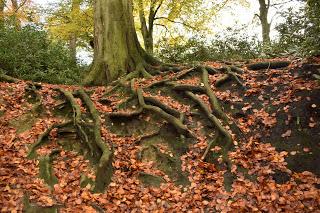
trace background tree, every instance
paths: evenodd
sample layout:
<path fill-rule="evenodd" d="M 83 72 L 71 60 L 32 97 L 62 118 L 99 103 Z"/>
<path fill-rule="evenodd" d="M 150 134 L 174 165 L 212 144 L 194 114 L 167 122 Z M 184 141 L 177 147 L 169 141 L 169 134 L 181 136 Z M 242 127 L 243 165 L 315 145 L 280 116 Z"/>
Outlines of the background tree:
<path fill-rule="evenodd" d="M 262 40 L 264 45 L 265 44 L 270 45 L 271 40 L 270 38 L 271 26 L 275 17 L 279 15 L 280 13 L 287 9 L 286 7 L 291 3 L 298 3 L 302 1 L 300 0 L 288 0 L 284 1 L 272 0 L 258 0 L 259 6 L 259 14 L 255 14 L 259 19 L 261 26 Z M 269 17 L 271 9 L 275 10 L 273 17 Z"/>
<path fill-rule="evenodd" d="M 274 50 L 277 55 L 282 54 L 300 56 L 307 56 L 316 55 L 320 54 L 320 42 L 319 38 L 320 28 L 320 15 L 319 2 L 310 0 L 305 2 L 301 7 L 290 8 L 286 11 L 282 12 L 281 16 L 284 17 L 284 22 L 277 25 L 276 28 L 279 33 L 279 38 L 277 42 L 273 45 L 275 47 Z"/>
<path fill-rule="evenodd" d="M 200 0 L 177 0 L 173 1 L 169 0 L 135 0 L 134 3 L 135 14 L 139 17 L 139 28 L 140 28 L 144 44 L 146 50 L 149 54 L 153 54 L 154 42 L 154 35 L 155 27 L 164 27 L 166 31 L 173 31 L 174 26 L 180 29 L 182 28 L 186 31 L 199 32 L 207 33 L 210 29 L 208 25 L 217 12 L 228 4 L 235 1 L 229 0 L 216 1 L 217 3 L 208 2 Z"/>
<path fill-rule="evenodd" d="M 52 8 L 47 11 L 50 15 L 48 16 L 46 26 L 49 31 L 51 36 L 54 40 L 58 40 L 66 43 L 69 47 L 71 57 L 76 61 L 76 51 L 77 47 L 88 47 L 89 42 L 93 36 L 93 12 L 92 1 L 78 0 L 72 0 L 68 1 L 64 1 L 52 6 Z"/>
<path fill-rule="evenodd" d="M 34 6 L 32 1 L 30 0 L 1 0 L 0 3 L 0 25 L 3 26 L 11 26 L 18 30 L 21 30 L 23 24 L 30 22 L 38 23 L 38 17 L 36 12 L 37 8 Z"/>
<path fill-rule="evenodd" d="M 269 23 L 268 19 L 268 15 L 270 7 L 270 0 L 258 0 L 259 2 L 260 7 L 259 10 L 259 14 L 258 16 L 261 23 L 262 35 L 263 43 L 266 44 L 270 44 L 270 29 L 271 23 Z"/>

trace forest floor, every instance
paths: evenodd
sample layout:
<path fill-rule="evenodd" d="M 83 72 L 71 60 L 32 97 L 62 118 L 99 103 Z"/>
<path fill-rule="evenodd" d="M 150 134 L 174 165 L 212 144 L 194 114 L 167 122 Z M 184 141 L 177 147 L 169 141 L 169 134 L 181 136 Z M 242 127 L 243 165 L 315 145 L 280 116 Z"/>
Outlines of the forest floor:
<path fill-rule="evenodd" d="M 232 136 L 233 147 L 228 153 L 228 157 L 232 163 L 230 169 L 222 165 L 221 142 L 210 147 L 210 155 L 216 156 L 216 160 L 205 160 L 203 156 L 209 143 L 217 134 L 196 107 L 192 104 L 170 92 L 165 95 L 166 89 L 145 93 L 179 112 L 183 112 L 188 119 L 187 126 L 196 136 L 196 140 L 185 138 L 176 132 L 174 126 L 155 114 L 147 111 L 131 116 L 109 116 L 114 112 L 119 110 L 119 106 L 127 96 L 117 91 L 105 98 L 107 87 L 97 87 L 85 88 L 99 113 L 101 120 L 101 136 L 113 149 L 113 173 L 111 181 L 105 192 L 93 193 L 93 187 L 96 176 L 94 162 L 77 141 L 79 140 L 74 131 L 53 128 L 45 142 L 37 147 L 36 154 L 32 159 L 29 155 L 31 147 L 51 125 L 61 122 L 71 113 L 70 108 L 58 108 L 66 103 L 56 89 L 61 87 L 66 91 L 76 91 L 80 86 L 53 85 L 43 83 L 30 86 L 30 82 L 21 81 L 17 83 L 0 82 L 0 212 L 7 212 L 106 212 L 180 212 L 184 211 L 205 212 L 320 212 L 320 85 L 312 75 L 320 73 L 320 59 L 315 58 L 313 61 L 293 60 L 288 67 L 277 69 L 248 70 L 245 64 L 240 68 L 244 71 L 238 75 L 244 87 L 231 80 L 218 87 L 214 86 L 224 73 L 209 74 L 209 83 L 227 116 L 239 127 L 239 131 L 226 127 Z M 180 84 L 203 86 L 195 74 L 179 81 Z M 146 85 L 162 78 L 158 77 L 139 80 L 137 84 Z M 205 66 L 218 69 L 226 65 L 218 62 L 206 62 Z M 132 111 L 137 110 L 137 102 L 128 103 Z M 79 98 L 75 98 L 81 107 L 82 113 L 87 112 Z M 202 95 L 198 95 L 206 104 L 209 100 Z"/>

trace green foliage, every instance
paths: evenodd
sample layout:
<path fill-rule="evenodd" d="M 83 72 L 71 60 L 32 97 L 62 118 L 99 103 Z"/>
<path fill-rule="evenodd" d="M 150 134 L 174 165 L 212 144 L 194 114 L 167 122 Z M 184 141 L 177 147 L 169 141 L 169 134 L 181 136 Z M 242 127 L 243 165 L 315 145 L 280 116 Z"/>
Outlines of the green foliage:
<path fill-rule="evenodd" d="M 66 1 L 61 1 L 56 4 L 54 4 L 52 8 L 49 8 L 47 12 L 49 15 L 47 18 L 46 28 L 47 28 L 49 32 L 51 37 L 59 41 L 69 42 L 71 36 L 76 36 L 77 40 L 77 46 L 84 47 L 88 47 L 89 42 L 92 40 L 93 36 L 94 21 L 93 12 L 93 2 L 89 0 L 64 0 Z"/>
<path fill-rule="evenodd" d="M 300 9 L 296 11 L 291 8 L 287 11 L 283 12 L 282 14 L 285 19 L 284 23 L 278 25 L 276 28 L 280 35 L 278 41 L 273 46 L 273 51 L 277 54 L 285 54 L 305 56 L 318 55 L 320 54 L 320 36 L 319 38 L 320 30 L 320 2 L 314 0 L 310 0 L 305 8 Z"/>
<path fill-rule="evenodd" d="M 80 82 L 81 69 L 74 63 L 70 57 L 67 49 L 63 46 L 57 43 L 50 42 L 47 38 L 47 33 L 40 28 L 27 26 L 20 31 L 8 28 L 0 30 L 0 68 L 7 74 L 14 77 L 28 80 L 52 83 L 65 84 L 74 84 Z"/>
<path fill-rule="evenodd" d="M 176 41 L 171 44 L 166 40 L 164 40 L 158 44 L 157 49 L 157 55 L 163 60 L 169 62 L 193 62 L 198 61 L 221 60 L 238 60 L 256 58 L 261 56 L 262 49 L 262 45 L 257 39 L 245 34 L 239 35 L 239 29 L 233 29 L 229 28 L 227 31 L 220 35 L 217 35 L 214 39 L 210 41 L 206 41 L 204 37 L 194 37 L 184 42 L 182 41 Z"/>
<path fill-rule="evenodd" d="M 320 1 L 318 0 L 308 0 L 308 5 L 306 11 L 307 16 L 308 24 L 306 28 L 306 36 L 307 34 L 306 42 L 306 46 L 310 48 L 308 48 L 310 53 L 314 55 L 319 55 L 320 53 L 320 5 Z"/>

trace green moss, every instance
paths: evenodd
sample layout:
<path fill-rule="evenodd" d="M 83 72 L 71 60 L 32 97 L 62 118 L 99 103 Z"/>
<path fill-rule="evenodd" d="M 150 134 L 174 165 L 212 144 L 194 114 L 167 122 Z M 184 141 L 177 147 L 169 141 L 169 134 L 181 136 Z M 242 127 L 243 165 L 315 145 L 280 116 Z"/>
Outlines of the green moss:
<path fill-rule="evenodd" d="M 144 185 L 149 186 L 154 186 L 159 187 L 161 184 L 162 183 L 166 182 L 165 181 L 162 177 L 154 175 L 149 174 L 142 172 L 140 172 L 138 176 L 139 179 Z"/>
<path fill-rule="evenodd" d="M 232 185 L 235 179 L 236 179 L 236 175 L 235 175 L 229 171 L 226 171 L 224 174 L 224 186 L 226 191 L 229 192 L 231 191 L 232 187 Z"/>
<path fill-rule="evenodd" d="M 244 175 L 245 178 L 253 182 L 255 182 L 257 179 L 257 175 L 254 174 L 250 175 L 248 173 L 248 169 L 245 168 L 241 166 L 237 166 L 237 170 Z"/>
<path fill-rule="evenodd" d="M 49 140 L 47 137 L 43 139 L 39 145 L 37 145 L 34 149 L 34 144 L 30 144 L 29 147 L 29 152 L 27 156 L 28 159 L 34 159 L 38 158 L 38 154 L 37 154 L 36 150 L 44 144 L 45 144 L 50 141 Z"/>
<path fill-rule="evenodd" d="M 17 134 L 19 134 L 31 129 L 34 124 L 39 118 L 40 117 L 42 112 L 43 112 L 43 109 L 41 104 L 35 104 L 32 109 L 28 112 L 17 118 L 9 122 L 9 125 L 17 130 Z"/>
<path fill-rule="evenodd" d="M 48 184 L 51 189 L 53 188 L 54 184 L 58 183 L 58 180 L 53 173 L 52 165 L 53 157 L 56 154 L 55 151 L 51 151 L 53 152 L 49 155 L 44 156 L 39 159 L 39 174 L 40 178 L 44 180 L 46 184 Z"/>
<path fill-rule="evenodd" d="M 142 150 L 141 156 L 143 161 L 152 161 L 156 163 L 157 168 L 164 172 L 167 175 L 174 181 L 176 185 L 188 185 L 189 183 L 188 179 L 186 174 L 182 172 L 181 167 L 181 163 L 180 156 L 178 155 L 173 154 L 173 157 L 165 153 L 160 152 L 156 146 L 152 145 L 150 145 Z"/>
<path fill-rule="evenodd" d="M 64 150 L 70 151 L 74 151 L 78 153 L 79 155 L 83 155 L 85 159 L 89 160 L 92 165 L 96 165 L 99 161 L 99 160 L 96 156 L 92 156 L 89 151 L 88 147 L 83 143 L 79 143 L 80 140 L 77 138 L 73 138 L 63 137 L 58 140 L 58 144 L 63 147 Z"/>
<path fill-rule="evenodd" d="M 80 187 L 83 188 L 87 186 L 88 185 L 94 186 L 92 185 L 94 185 L 94 181 L 90 178 L 83 174 L 82 173 L 80 180 Z"/>
<path fill-rule="evenodd" d="M 149 125 L 154 122 L 158 119 L 157 116 L 153 115 L 154 116 L 150 116 L 150 120 L 146 121 L 138 116 L 136 116 L 129 118 L 120 118 L 112 119 L 106 123 L 111 132 L 118 135 L 123 136 L 128 136 L 137 135 L 135 136 L 141 135 L 159 130 L 159 126 L 157 125 Z"/>
<path fill-rule="evenodd" d="M 58 207 L 55 206 L 51 207 L 44 207 L 38 206 L 34 204 L 30 203 L 29 198 L 25 195 L 23 198 L 23 212 L 28 213 L 58 213 Z"/>

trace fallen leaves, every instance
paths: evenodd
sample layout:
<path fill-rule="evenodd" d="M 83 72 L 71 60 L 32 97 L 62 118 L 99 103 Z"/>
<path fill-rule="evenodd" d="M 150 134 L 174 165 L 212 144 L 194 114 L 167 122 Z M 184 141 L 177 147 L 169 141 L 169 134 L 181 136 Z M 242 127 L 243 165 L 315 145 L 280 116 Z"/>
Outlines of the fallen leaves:
<path fill-rule="evenodd" d="M 7 109 L 0 123 L 0 201 L 1 211 L 21 211 L 22 207 L 20 201 L 23 196 L 24 192 L 30 192 L 32 202 L 47 206 L 58 204 L 64 205 L 62 211 L 71 212 L 96 212 L 95 208 L 111 212 L 122 212 L 126 211 L 139 212 L 143 210 L 150 212 L 154 211 L 165 212 L 177 211 L 182 212 L 210 211 L 225 212 L 232 212 L 241 211 L 246 212 L 261 211 L 272 212 L 281 211 L 288 212 L 299 211 L 304 212 L 319 209 L 319 191 L 315 186 L 320 183 L 319 178 L 310 173 L 293 173 L 292 178 L 284 184 L 276 184 L 271 177 L 275 170 L 279 170 L 291 174 L 286 167 L 285 158 L 289 155 L 297 157 L 312 154 L 311 148 L 302 146 L 298 149 L 292 149 L 288 152 L 278 152 L 269 144 L 260 143 L 258 139 L 266 136 L 266 130 L 270 130 L 285 119 L 285 128 L 291 128 L 277 134 L 287 140 L 295 136 L 292 124 L 295 119 L 294 114 L 290 114 L 294 108 L 291 103 L 301 100 L 310 101 L 307 107 L 313 112 L 318 110 L 318 103 L 310 98 L 296 97 L 296 91 L 307 91 L 314 88 L 314 84 L 302 81 L 291 76 L 287 70 L 270 70 L 266 80 L 257 81 L 258 72 L 244 73 L 243 78 L 249 87 L 248 91 L 240 92 L 232 89 L 224 90 L 217 90 L 212 86 L 219 100 L 232 105 L 232 110 L 239 110 L 241 115 L 236 121 L 241 131 L 250 136 L 248 143 L 243 143 L 242 139 L 236 139 L 236 149 L 228 154 L 232 162 L 231 171 L 235 176 L 231 192 L 226 192 L 224 186 L 226 169 L 215 164 L 201 161 L 200 155 L 207 146 L 207 139 L 203 138 L 194 143 L 190 143 L 190 149 L 180 158 L 182 171 L 187 174 L 190 185 L 183 186 L 175 185 L 173 177 L 167 175 L 157 167 L 157 163 L 139 158 L 139 153 L 143 148 L 135 144 L 136 137 L 125 137 L 112 134 L 106 127 L 102 128 L 101 134 L 106 141 L 110 141 L 114 144 L 115 154 L 113 165 L 115 170 L 113 178 L 106 192 L 101 194 L 95 194 L 91 192 L 92 185 L 88 184 L 85 188 L 80 188 L 80 176 L 84 175 L 94 181 L 95 177 L 89 162 L 74 152 L 62 150 L 53 165 L 54 172 L 60 183 L 55 184 L 52 191 L 38 178 L 38 162 L 34 160 L 26 160 L 27 146 L 35 141 L 38 135 L 51 124 L 58 121 L 52 118 L 48 111 L 48 116 L 36 122 L 30 131 L 18 135 L 15 130 L 6 125 L 7 121 L 23 114 L 28 108 L 24 99 L 24 83 L 14 84 L 0 84 L 0 97 L 5 100 L 0 104 L 0 110 Z M 104 113 L 114 111 L 121 100 L 116 94 L 107 99 L 112 102 L 109 106 L 98 102 L 106 90 L 103 86 L 92 89 L 91 97 L 100 112 Z M 172 97 L 164 95 L 159 91 L 156 95 L 150 93 L 149 95 L 182 112 L 190 113 L 190 106 L 182 103 Z M 142 172 L 161 177 L 166 181 L 159 188 L 143 185 L 137 175 Z M 55 98 L 50 85 L 44 85 L 41 93 L 43 97 L 43 104 L 49 109 L 60 104 Z M 39 154 L 47 154 L 51 149 L 59 147 L 55 140 L 58 134 L 55 132 L 50 135 L 52 143 L 39 149 Z M 160 152 L 173 158 L 176 157 L 169 144 L 156 144 Z M 304 127 L 317 128 L 317 117 L 307 117 L 307 122 L 298 122 Z M 222 154 L 224 144 L 217 144 L 211 149 L 212 153 L 220 155 L 218 159 L 223 164 Z M 196 77 L 180 82 L 196 85 L 200 84 Z M 193 126 L 199 133 L 202 129 L 203 125 L 200 121 Z M 142 119 L 157 126 L 149 115 L 145 115 Z M 140 85 L 162 79 L 156 76 L 154 79 L 139 82 Z M 287 114 L 283 119 L 278 117 L 280 111 Z M 210 82 L 214 83 L 218 76 L 210 76 Z M 208 105 L 208 97 L 201 97 Z M 220 67 L 221 63 L 213 63 L 214 66 Z M 248 176 L 256 177 L 255 181 L 249 179 Z M 121 127 L 127 127 L 124 120 Z M 245 105 L 237 105 L 244 100 Z M 274 77 L 283 73 L 283 77 Z M 190 123 L 192 117 L 187 115 Z M 73 87 L 65 87 L 71 91 Z M 6 88 L 11 86 L 11 92 Z"/>
<path fill-rule="evenodd" d="M 291 130 L 287 130 L 286 132 L 281 135 L 281 137 L 285 138 L 286 137 L 290 137 L 292 133 L 292 131 Z"/>

